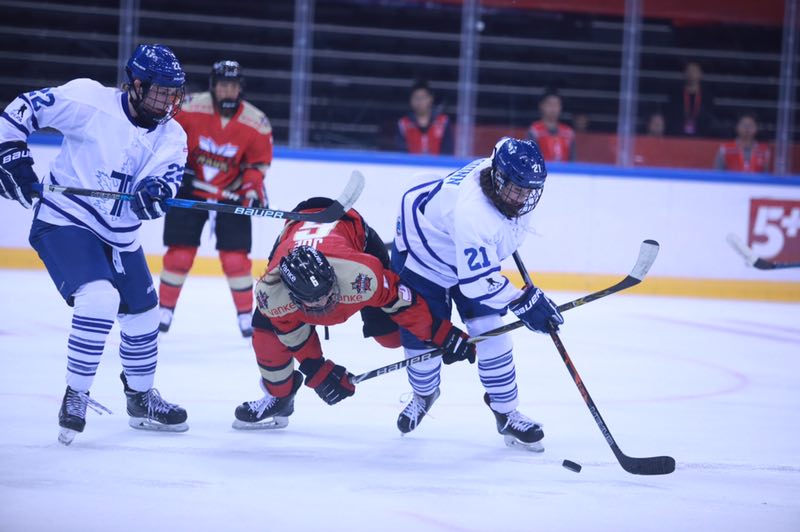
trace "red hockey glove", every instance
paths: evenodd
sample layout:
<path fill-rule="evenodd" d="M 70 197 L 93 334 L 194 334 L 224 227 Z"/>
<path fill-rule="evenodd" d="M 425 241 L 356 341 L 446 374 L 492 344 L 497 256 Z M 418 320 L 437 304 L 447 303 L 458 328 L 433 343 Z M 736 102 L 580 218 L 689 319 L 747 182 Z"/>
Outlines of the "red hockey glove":
<path fill-rule="evenodd" d="M 241 198 L 242 205 L 249 208 L 266 208 L 267 204 L 264 183 L 264 177 L 262 173 L 254 169 L 247 169 L 242 177 L 243 181 L 241 186 L 237 192 Z"/>
<path fill-rule="evenodd" d="M 306 375 L 305 384 L 313 389 L 327 404 L 332 405 L 354 394 L 356 388 L 350 379 L 353 375 L 348 372 L 345 368 L 321 357 L 314 359 L 305 359 L 299 366 L 300 371 Z"/>
<path fill-rule="evenodd" d="M 443 320 L 435 330 L 432 341 L 436 345 L 440 347 L 443 352 L 442 359 L 445 364 L 450 364 L 467 359 L 471 364 L 475 362 L 476 358 L 476 345 L 466 342 L 469 338 L 468 335 L 455 326 L 448 320 Z"/>

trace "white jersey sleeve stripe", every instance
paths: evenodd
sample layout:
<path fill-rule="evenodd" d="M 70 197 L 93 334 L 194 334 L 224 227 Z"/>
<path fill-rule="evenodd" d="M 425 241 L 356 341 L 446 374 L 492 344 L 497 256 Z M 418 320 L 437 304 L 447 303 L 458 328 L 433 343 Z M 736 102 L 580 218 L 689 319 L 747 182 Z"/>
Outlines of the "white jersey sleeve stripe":
<path fill-rule="evenodd" d="M 463 285 L 464 284 L 468 284 L 485 277 L 495 272 L 499 272 L 501 269 L 500 265 L 490 269 L 484 272 L 474 276 L 467 278 L 463 279 L 459 279 L 459 283 Z"/>

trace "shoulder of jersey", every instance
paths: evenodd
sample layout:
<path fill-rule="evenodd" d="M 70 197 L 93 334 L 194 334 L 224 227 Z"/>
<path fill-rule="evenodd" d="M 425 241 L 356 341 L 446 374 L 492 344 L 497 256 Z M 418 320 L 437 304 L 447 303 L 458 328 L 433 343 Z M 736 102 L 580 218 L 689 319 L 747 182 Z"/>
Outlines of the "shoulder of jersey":
<path fill-rule="evenodd" d="M 202 92 L 198 93 L 193 93 L 186 95 L 182 104 L 181 109 L 182 112 L 207 114 L 212 115 L 214 114 L 214 107 L 212 98 L 210 92 Z"/>
<path fill-rule="evenodd" d="M 243 109 L 238 118 L 239 122 L 256 130 L 260 134 L 270 134 L 272 130 L 270 121 L 263 112 L 253 105 L 246 101 L 242 101 Z"/>
<path fill-rule="evenodd" d="M 297 311 L 297 307 L 289 297 L 289 293 L 285 286 L 281 281 L 278 269 L 274 268 L 265 275 L 256 283 L 255 290 L 255 294 L 256 304 L 260 312 L 266 317 L 270 319 L 279 318 Z"/>
<path fill-rule="evenodd" d="M 120 94 L 120 90 L 115 88 L 107 87 L 96 81 L 88 78 L 79 78 L 70 81 L 59 88 L 61 94 L 72 100 L 97 106 L 104 100 L 102 99 Z"/>
<path fill-rule="evenodd" d="M 329 255 L 328 260 L 335 271 L 340 291 L 339 303 L 350 304 L 359 304 L 367 302 L 375 295 L 378 289 L 378 283 L 383 283 L 383 279 L 377 277 L 377 272 L 368 263 L 357 260 L 355 256 L 351 259 L 335 257 Z"/>

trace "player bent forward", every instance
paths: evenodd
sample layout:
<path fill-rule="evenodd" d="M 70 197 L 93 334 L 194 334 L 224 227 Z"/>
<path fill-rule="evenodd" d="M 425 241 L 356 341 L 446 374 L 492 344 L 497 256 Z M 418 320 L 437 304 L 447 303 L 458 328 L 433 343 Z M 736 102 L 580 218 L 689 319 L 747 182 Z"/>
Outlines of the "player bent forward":
<path fill-rule="evenodd" d="M 538 288 L 531 286 L 519 291 L 499 272 L 502 260 L 510 256 L 521 244 L 528 230 L 530 215 L 540 199 L 547 174 L 542 154 L 534 141 L 505 139 L 498 142 L 492 157 L 474 161 L 444 179 L 414 187 L 403 196 L 392 257 L 393 269 L 399 272 L 400 280 L 426 298 L 434 317 L 449 320 L 454 302 L 472 337 L 503 325 L 501 317 L 509 309 L 533 331 L 546 332 L 551 323 L 556 328 L 564 322 L 555 305 Z M 529 450 L 544 451 L 541 442 L 544 435 L 541 424 L 517 412 L 518 400 L 511 341 L 508 334 L 490 338 L 478 344 L 478 373 L 485 390 L 484 400 L 494 415 L 498 431 L 509 445 L 521 445 Z M 397 426 L 403 434 L 416 428 L 439 396 L 441 362 L 436 358 L 408 367 L 408 377 L 415 395 L 398 417 Z M 407 359 L 425 351 L 428 347 L 406 331 L 401 332 Z"/>
<path fill-rule="evenodd" d="M 63 298 L 74 308 L 67 348 L 67 386 L 59 413 L 60 441 L 68 445 L 85 426 L 86 408 L 109 411 L 88 396 L 108 335 L 116 318 L 121 328 L 120 356 L 129 423 L 132 428 L 177 431 L 188 431 L 186 410 L 164 400 L 153 387 L 158 351 L 158 300 L 137 234 L 142 221 L 164 215 L 163 201 L 176 193 L 186 159 L 186 136 L 180 126 L 170 120 L 179 108 L 184 89 L 185 74 L 171 49 L 160 45 L 140 45 L 129 60 L 126 68 L 128 82 L 121 90 L 105 87 L 90 79 L 77 79 L 60 86 L 21 94 L 7 107 L 0 121 L 0 195 L 16 200 L 29 209 L 32 205 L 32 186 L 38 181 L 26 142 L 30 133 L 42 127 L 53 127 L 64 135 L 62 147 L 43 182 L 49 184 L 134 193 L 135 199 L 131 202 L 48 194 L 36 206 L 29 239 Z"/>
<path fill-rule="evenodd" d="M 239 429 L 281 428 L 286 426 L 293 411 L 293 398 L 304 381 L 328 404 L 332 405 L 354 394 L 355 389 L 345 368 L 324 357 L 314 325 L 335 325 L 343 322 L 360 310 L 365 337 L 373 337 L 383 346 L 393 348 L 400 347 L 398 324 L 407 329 L 419 339 L 444 348 L 444 363 L 475 359 L 475 347 L 467 342 L 467 336 L 448 320 L 433 318 L 425 301 L 417 294 L 403 285 L 389 267 L 389 259 L 382 241 L 357 212 L 351 209 L 341 220 L 325 224 L 291 221 L 286 224 L 270 256 L 268 270 L 256 285 L 256 309 L 253 316 L 253 345 L 261 375 L 263 398 L 244 403 L 236 409 L 233 427 Z M 314 198 L 298 205 L 297 211 L 314 212 L 330 204 L 330 199 Z M 295 370 L 294 359 L 299 361 L 299 371 Z"/>

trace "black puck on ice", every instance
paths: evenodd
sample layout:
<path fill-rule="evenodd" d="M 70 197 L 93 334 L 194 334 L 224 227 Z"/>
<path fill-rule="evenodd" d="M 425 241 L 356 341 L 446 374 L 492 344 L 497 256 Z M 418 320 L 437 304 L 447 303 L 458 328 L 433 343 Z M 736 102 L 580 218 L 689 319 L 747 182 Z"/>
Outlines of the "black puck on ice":
<path fill-rule="evenodd" d="M 574 462 L 569 460 L 563 460 L 562 465 L 564 467 L 574 472 L 578 473 L 582 470 L 582 466 L 577 463 Z"/>

